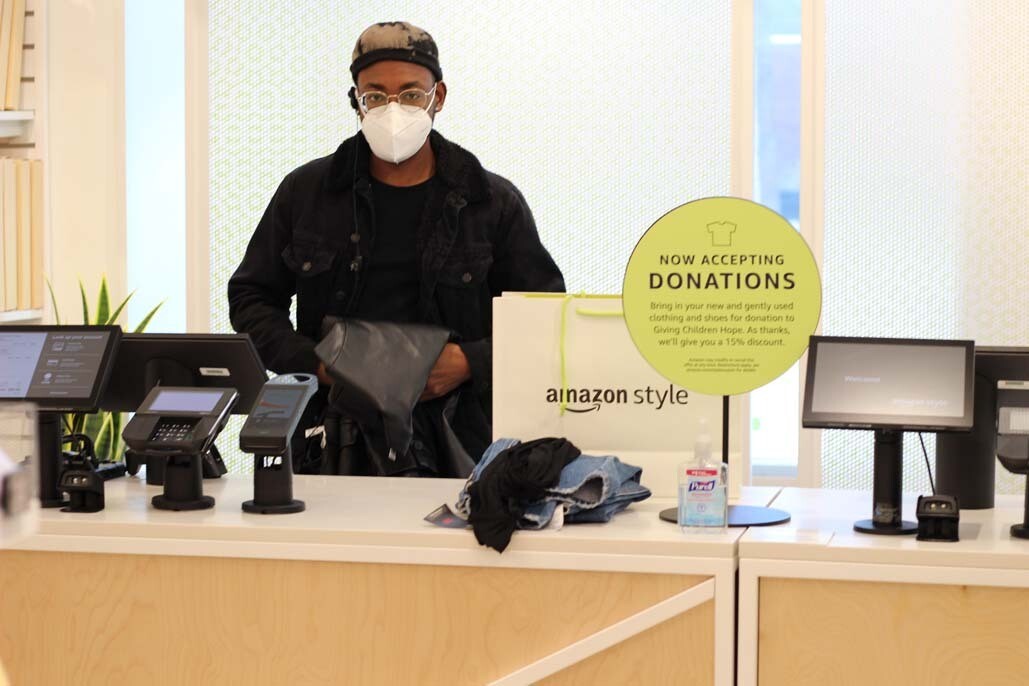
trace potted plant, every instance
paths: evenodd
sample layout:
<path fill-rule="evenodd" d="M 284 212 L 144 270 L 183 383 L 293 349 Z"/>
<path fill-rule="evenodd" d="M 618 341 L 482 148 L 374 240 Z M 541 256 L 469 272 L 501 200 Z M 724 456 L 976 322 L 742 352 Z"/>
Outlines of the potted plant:
<path fill-rule="evenodd" d="M 83 434 L 91 439 L 95 455 L 99 462 L 115 462 L 121 459 L 123 448 L 121 433 L 123 420 L 121 412 L 111 412 L 102 411 L 94 413 L 68 413 L 63 416 L 65 434 Z M 83 283 L 79 280 L 82 309 L 82 323 L 88 325 L 112 325 L 116 323 L 135 292 L 131 292 L 112 310 L 106 277 L 102 277 L 95 308 L 91 314 L 89 304 Z M 136 333 L 142 333 L 164 303 L 164 300 L 152 308 L 132 331 Z M 47 284 L 53 306 L 56 324 L 62 324 L 52 285 L 47 279 Z"/>

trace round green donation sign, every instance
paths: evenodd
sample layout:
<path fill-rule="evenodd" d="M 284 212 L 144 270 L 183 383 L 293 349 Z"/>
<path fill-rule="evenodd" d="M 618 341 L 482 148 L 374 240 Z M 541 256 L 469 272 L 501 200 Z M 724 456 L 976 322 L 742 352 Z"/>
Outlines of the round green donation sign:
<path fill-rule="evenodd" d="M 821 284 L 814 256 L 803 238 L 786 219 L 760 204 L 739 198 L 715 197 L 693 201 L 670 211 L 653 224 L 637 244 L 626 267 L 623 286 L 623 308 L 630 335 L 643 357 L 668 380 L 697 392 L 715 396 L 746 393 L 777 378 L 803 354 L 820 316 Z"/>

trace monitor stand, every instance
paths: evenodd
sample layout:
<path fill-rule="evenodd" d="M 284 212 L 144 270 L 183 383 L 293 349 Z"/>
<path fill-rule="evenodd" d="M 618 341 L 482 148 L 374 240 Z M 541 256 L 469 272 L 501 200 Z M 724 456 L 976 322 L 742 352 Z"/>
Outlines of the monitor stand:
<path fill-rule="evenodd" d="M 39 412 L 37 417 L 39 449 L 39 496 L 42 507 L 47 508 L 63 507 L 68 504 L 58 486 L 60 475 L 62 456 L 62 414 L 57 412 Z"/>
<path fill-rule="evenodd" d="M 1025 494 L 1024 507 L 1023 522 L 1019 524 L 1013 524 L 1010 529 L 1011 536 L 1023 539 L 1029 539 L 1029 477 L 1027 477 L 1027 481 Z"/>
<path fill-rule="evenodd" d="M 1029 475 L 1029 439 L 1020 435 L 1014 443 L 1006 436 L 1002 446 L 999 440 L 996 454 L 997 458 L 1008 472 L 1016 474 Z M 1023 518 L 1022 522 L 1011 526 L 1010 533 L 1012 537 L 1023 539 L 1029 539 L 1029 476 L 1026 477 Z"/>
<path fill-rule="evenodd" d="M 902 502 L 903 432 L 894 430 L 876 429 L 875 434 L 873 474 L 873 518 L 856 521 L 853 530 L 863 533 L 883 535 L 904 535 L 917 533 L 918 528 L 917 523 L 902 520 Z"/>

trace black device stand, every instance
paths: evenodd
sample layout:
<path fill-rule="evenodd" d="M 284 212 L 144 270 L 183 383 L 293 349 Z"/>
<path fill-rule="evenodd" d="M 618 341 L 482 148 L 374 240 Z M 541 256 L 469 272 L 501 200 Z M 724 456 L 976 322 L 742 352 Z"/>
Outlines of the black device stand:
<path fill-rule="evenodd" d="M 254 474 L 254 499 L 242 503 L 243 511 L 256 514 L 282 514 L 302 512 L 306 507 L 304 502 L 293 498 L 291 450 L 288 446 L 283 456 L 269 456 L 255 455 Z"/>
<path fill-rule="evenodd" d="M 152 504 L 157 509 L 180 511 L 207 509 L 214 507 L 215 498 L 203 495 L 201 456 L 180 454 L 165 457 L 164 494 L 152 497 Z"/>
<path fill-rule="evenodd" d="M 202 479 L 212 479 L 219 478 L 228 471 L 216 446 L 212 443 L 210 449 L 201 455 Z M 146 473 L 145 477 L 147 485 L 160 486 L 164 484 L 166 461 L 166 456 L 145 456 Z"/>
<path fill-rule="evenodd" d="M 39 467 L 39 496 L 42 507 L 47 508 L 64 507 L 67 503 L 59 487 L 59 483 L 62 455 L 62 421 L 61 414 L 56 412 L 38 412 Z"/>
<path fill-rule="evenodd" d="M 193 387 L 198 385 L 197 378 L 192 370 L 177 360 L 166 358 L 153 358 L 147 361 L 144 372 L 144 387 L 148 393 L 157 385 Z M 227 473 L 227 469 L 216 447 L 212 444 L 211 449 L 201 457 L 202 471 L 202 478 L 207 479 L 217 478 Z M 146 481 L 148 485 L 162 485 L 164 481 L 164 457 L 149 457 L 146 462 L 147 466 Z"/>
<path fill-rule="evenodd" d="M 997 455 L 1001 460 L 1002 465 L 1010 472 L 1017 474 L 1022 474 L 1029 475 L 1029 455 L 1013 457 L 1007 453 L 1010 451 L 1005 451 L 1005 456 Z M 1029 539 L 1029 476 L 1027 476 L 1024 504 L 1023 520 L 1022 523 L 1011 525 L 1010 532 L 1013 537 L 1024 539 Z"/>
<path fill-rule="evenodd" d="M 854 523 L 854 530 L 863 533 L 886 535 L 897 535 L 916 534 L 918 529 L 917 523 L 902 520 L 902 502 L 903 432 L 885 429 L 876 429 L 874 433 L 873 496 L 873 515 L 871 519 L 860 520 Z"/>
<path fill-rule="evenodd" d="M 1023 522 L 1019 524 L 1015 524 L 1011 526 L 1010 532 L 1013 537 L 1024 539 L 1029 539 L 1029 476 L 1027 480 L 1024 504 Z"/>

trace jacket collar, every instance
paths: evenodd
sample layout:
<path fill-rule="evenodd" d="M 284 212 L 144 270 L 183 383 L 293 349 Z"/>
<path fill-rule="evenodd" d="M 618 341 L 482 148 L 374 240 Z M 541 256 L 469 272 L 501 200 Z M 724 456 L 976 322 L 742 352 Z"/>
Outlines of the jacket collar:
<path fill-rule="evenodd" d="M 455 192 L 469 203 L 474 203 L 488 198 L 489 192 L 484 168 L 474 155 L 446 139 L 433 129 L 428 136 L 436 158 L 436 177 L 440 179 L 450 192 Z M 355 186 L 365 186 L 369 183 L 368 162 L 371 151 L 361 132 L 344 141 L 333 155 L 329 173 L 325 181 L 327 190 L 344 191 Z"/>

